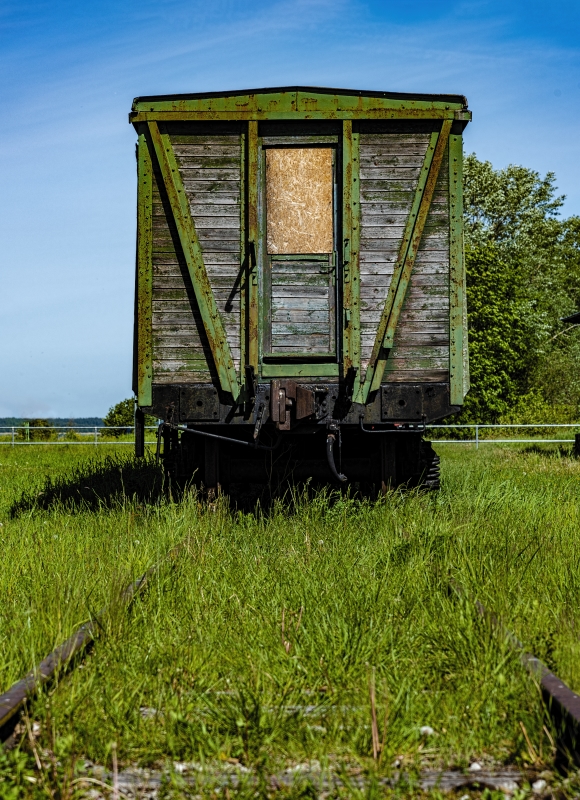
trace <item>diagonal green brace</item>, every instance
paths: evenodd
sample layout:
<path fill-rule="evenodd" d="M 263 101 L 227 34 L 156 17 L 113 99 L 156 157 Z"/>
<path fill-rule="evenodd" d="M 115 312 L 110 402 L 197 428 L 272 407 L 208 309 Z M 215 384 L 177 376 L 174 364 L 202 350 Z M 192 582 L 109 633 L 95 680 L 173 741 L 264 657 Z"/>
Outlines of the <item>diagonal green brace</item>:
<path fill-rule="evenodd" d="M 190 208 L 170 139 L 168 134 L 161 132 L 156 122 L 148 122 L 149 133 L 157 158 L 172 211 L 198 305 L 222 389 L 230 393 L 236 402 L 240 394 L 241 389 L 227 338 L 208 277 Z"/>
<path fill-rule="evenodd" d="M 412 271 L 421 240 L 447 144 L 452 124 L 451 120 L 443 120 L 441 132 L 432 132 L 414 197 L 385 304 L 375 339 L 364 382 L 357 398 L 357 402 L 365 403 L 370 393 L 376 390 L 380 387 L 389 353 L 393 346 L 395 333 L 409 285 Z"/>

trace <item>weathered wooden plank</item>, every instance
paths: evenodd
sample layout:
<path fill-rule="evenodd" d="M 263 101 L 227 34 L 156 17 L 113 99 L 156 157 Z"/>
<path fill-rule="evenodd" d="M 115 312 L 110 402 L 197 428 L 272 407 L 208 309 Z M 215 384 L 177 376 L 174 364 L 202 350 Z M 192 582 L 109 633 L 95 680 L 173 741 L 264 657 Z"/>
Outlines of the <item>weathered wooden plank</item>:
<path fill-rule="evenodd" d="M 328 352 L 330 344 L 330 338 L 328 334 L 324 335 L 318 335 L 312 334 L 301 336 L 292 333 L 286 336 L 283 335 L 277 336 L 272 345 L 272 352 L 305 352 L 305 347 L 307 352 L 318 353 L 323 353 Z"/>
<path fill-rule="evenodd" d="M 366 144 L 370 144 L 374 147 L 388 146 L 389 152 L 398 142 L 402 145 L 415 144 L 419 144 L 423 146 L 424 153 L 429 142 L 429 132 L 408 132 L 370 133 L 364 132 L 362 135 Z"/>
<path fill-rule="evenodd" d="M 410 178 L 395 178 L 391 179 L 373 179 L 365 180 L 364 185 L 364 198 L 384 192 L 412 192 L 416 185 L 416 179 Z"/>
<path fill-rule="evenodd" d="M 157 296 L 161 296 L 160 290 L 180 290 L 185 293 L 193 291 L 184 283 L 181 275 L 167 276 L 160 276 L 156 275 L 153 282 L 153 288 L 158 292 Z M 211 271 L 212 282 L 216 286 L 229 291 L 235 296 L 240 292 L 239 286 L 232 288 L 234 282 L 235 274 L 233 270 L 219 271 Z"/>
<path fill-rule="evenodd" d="M 413 358 L 409 357 L 403 358 L 396 358 L 391 356 L 388 361 L 389 372 L 394 373 L 404 370 L 408 371 L 417 370 L 448 370 L 449 358 Z"/>
<path fill-rule="evenodd" d="M 435 333 L 424 331 L 411 333 L 408 330 L 396 336 L 394 349 L 398 352 L 397 348 L 402 347 L 406 348 L 411 347 L 426 347 L 429 349 L 433 347 L 441 348 L 447 355 L 449 352 L 449 337 L 448 333 Z"/>
<path fill-rule="evenodd" d="M 218 146 L 223 146 L 227 147 L 237 140 L 238 136 L 234 132 L 222 133 L 200 133 L 196 134 L 195 132 L 179 133 L 171 131 L 170 138 L 173 146 L 180 150 L 187 148 L 201 147 L 209 149 Z"/>
<path fill-rule="evenodd" d="M 420 324 L 420 323 L 437 322 L 448 324 L 448 315 L 449 311 L 448 307 L 444 308 L 439 308 L 438 307 L 425 309 L 419 308 L 404 309 L 402 313 L 400 321 L 403 327 L 409 322 Z"/>
<path fill-rule="evenodd" d="M 362 264 L 361 269 L 361 275 L 370 277 L 379 276 L 392 275 L 394 268 L 394 260 L 389 261 L 367 261 Z M 439 259 L 435 260 L 430 260 L 423 262 L 418 266 L 416 262 L 416 271 L 414 274 L 418 276 L 439 275 L 448 275 L 448 265 L 444 260 Z"/>
<path fill-rule="evenodd" d="M 423 369 L 407 370 L 398 365 L 395 370 L 389 371 L 389 364 L 387 366 L 384 383 L 410 383 L 419 382 L 423 383 L 436 382 L 447 382 L 449 378 L 449 373 L 448 369 Z"/>
<path fill-rule="evenodd" d="M 364 204 L 362 211 L 362 224 L 367 228 L 390 226 L 404 227 L 407 218 L 403 212 L 394 210 L 386 213 L 371 213 L 367 210 L 370 204 Z M 429 216 L 429 221 L 426 227 L 427 231 L 431 226 L 443 225 L 447 219 L 447 210 L 445 206 L 434 210 Z"/>
<path fill-rule="evenodd" d="M 235 198 L 239 192 L 240 180 L 226 180 L 214 182 L 210 180 L 191 180 L 184 177 L 183 184 L 187 193 L 199 200 L 200 193 L 206 193 L 212 195 L 220 195 L 228 197 Z"/>
<path fill-rule="evenodd" d="M 193 185 L 194 187 L 200 183 L 210 182 L 220 186 L 234 186 L 239 183 L 240 179 L 239 163 L 235 168 L 226 169 L 182 167 L 180 165 L 180 171 L 182 175 L 185 186 Z"/>
<path fill-rule="evenodd" d="M 272 298 L 272 306 L 274 315 L 278 310 L 303 309 L 308 309 L 319 310 L 326 309 L 328 313 L 329 304 L 329 300 L 328 296 L 320 295 L 313 295 L 305 296 L 305 292 L 298 288 L 295 295 L 282 295 L 278 294 Z"/>
<path fill-rule="evenodd" d="M 174 270 L 175 275 L 188 275 L 186 266 L 183 260 L 176 254 L 167 253 L 163 254 L 158 254 L 154 264 L 154 274 L 169 274 L 170 270 Z M 235 256 L 230 253 L 208 253 L 205 258 L 207 269 L 231 269 L 236 275 L 239 268 L 239 264 Z"/>
<path fill-rule="evenodd" d="M 366 245 L 367 242 L 372 242 L 376 239 L 393 239 L 400 240 L 404 232 L 404 226 L 376 226 L 369 228 L 365 227 L 361 235 L 361 244 Z M 424 241 L 429 241 L 434 239 L 449 240 L 449 231 L 446 225 L 436 224 L 432 224 L 429 230 L 424 233 Z M 448 220 L 443 220 L 444 223 Z"/>
<path fill-rule="evenodd" d="M 233 242 L 239 243 L 239 228 L 227 227 L 222 228 L 213 227 L 209 228 L 202 228 L 199 232 L 199 237 L 200 241 L 210 243 L 214 241 Z M 172 246 L 175 250 L 175 244 L 170 232 L 166 230 L 156 230 L 153 239 L 153 243 L 156 248 L 165 249 Z"/>
<path fill-rule="evenodd" d="M 240 203 L 206 203 L 194 202 L 190 204 L 190 211 L 195 218 L 200 220 L 220 218 L 224 220 L 224 225 L 228 225 L 225 220 L 231 218 L 239 221 L 240 213 Z M 153 209 L 154 216 L 165 218 L 165 210 L 162 204 L 154 204 Z"/>
<path fill-rule="evenodd" d="M 289 322 L 272 321 L 272 335 L 276 347 L 280 342 L 280 337 L 293 336 L 307 340 L 316 335 L 329 339 L 328 324 L 328 319 L 323 322 L 299 322 L 295 321 Z"/>
<path fill-rule="evenodd" d="M 425 148 L 416 148 L 411 153 L 407 150 L 388 150 L 383 153 L 373 155 L 369 155 L 366 151 L 360 156 L 361 174 L 370 168 L 378 167 L 382 168 L 387 167 L 409 167 L 420 166 L 425 154 Z"/>
<path fill-rule="evenodd" d="M 170 372 L 162 373 L 156 377 L 156 383 L 162 385 L 181 384 L 191 384 L 208 383 L 212 381 L 214 377 L 209 371 L 189 372 L 181 371 L 177 373 Z"/>
<path fill-rule="evenodd" d="M 319 135 L 315 134 L 311 135 L 295 135 L 281 134 L 279 135 L 262 135 L 262 142 L 264 146 L 275 146 L 280 147 L 284 145 L 299 146 L 306 146 L 312 144 L 322 145 L 329 144 L 336 144 L 338 141 L 338 135 Z"/>
<path fill-rule="evenodd" d="M 174 143 L 174 150 L 178 159 L 199 158 L 206 158 L 210 159 L 219 158 L 236 158 L 239 153 L 239 144 L 231 144 L 223 142 L 219 143 L 198 144 L 190 143 L 175 143 L 173 137 L 171 138 Z"/>
<path fill-rule="evenodd" d="M 239 227 L 215 227 L 204 227 L 200 229 L 198 234 L 201 242 L 208 243 L 218 240 L 216 241 L 223 243 L 223 244 L 228 243 L 228 248 L 230 242 L 235 242 L 237 245 L 239 253 Z"/>
<path fill-rule="evenodd" d="M 419 176 L 421 169 L 421 163 L 419 162 L 415 165 L 399 166 L 387 165 L 381 166 L 377 165 L 361 167 L 361 180 L 365 180 L 370 184 L 380 181 L 381 182 L 386 181 L 398 185 L 402 182 L 416 182 Z"/>
<path fill-rule="evenodd" d="M 211 215 L 194 214 L 198 231 L 202 236 L 202 231 L 209 230 L 220 230 L 218 231 L 230 230 L 234 231 L 239 238 L 241 228 L 239 210 L 234 214 L 215 213 Z"/>
<path fill-rule="evenodd" d="M 397 253 L 400 240 L 394 239 L 389 239 L 369 238 L 363 233 L 361 245 L 367 253 Z M 444 254 L 444 258 L 448 259 L 449 246 L 447 240 L 432 235 L 420 244 L 419 252 L 432 251 L 438 251 Z"/>
<path fill-rule="evenodd" d="M 239 148 L 233 148 L 234 152 L 225 156 L 219 149 L 215 154 L 209 154 L 203 155 L 199 154 L 185 154 L 176 158 L 180 170 L 201 169 L 221 170 L 225 169 L 239 172 L 240 167 L 239 158 Z"/>
<path fill-rule="evenodd" d="M 275 309 L 275 318 L 277 323 L 291 322 L 296 323 L 306 322 L 321 323 L 328 325 L 328 307 L 316 310 L 312 309 L 296 309 L 294 308 L 289 310 L 283 307 Z"/>
<path fill-rule="evenodd" d="M 375 210 L 380 208 L 386 212 L 390 210 L 403 213 L 406 208 L 408 209 L 412 201 L 413 197 L 411 192 L 388 191 L 372 192 L 365 192 L 363 197 L 361 188 L 361 209 L 364 214 L 366 208 Z M 432 201 L 432 207 L 442 206 L 447 206 L 448 202 L 448 196 L 447 192 L 436 193 Z"/>
<path fill-rule="evenodd" d="M 206 358 L 203 352 L 196 352 L 193 348 L 174 346 L 158 345 L 156 353 L 156 363 L 163 366 L 167 369 L 173 370 L 178 365 L 194 370 L 207 369 L 207 365 Z"/>
<path fill-rule="evenodd" d="M 448 288 L 448 272 L 442 269 L 438 272 L 414 274 L 412 280 L 412 286 L 439 286 Z M 370 272 L 361 273 L 364 277 L 364 284 L 361 292 L 361 296 L 370 296 L 378 289 L 384 287 L 386 277 L 393 274 L 393 269 L 390 269 L 389 273 L 368 273 Z"/>

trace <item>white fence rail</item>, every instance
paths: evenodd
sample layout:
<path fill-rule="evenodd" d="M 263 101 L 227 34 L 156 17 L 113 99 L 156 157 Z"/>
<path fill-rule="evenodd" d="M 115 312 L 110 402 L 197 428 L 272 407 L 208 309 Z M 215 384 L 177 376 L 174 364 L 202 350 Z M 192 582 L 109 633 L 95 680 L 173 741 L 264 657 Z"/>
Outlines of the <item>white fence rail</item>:
<path fill-rule="evenodd" d="M 134 434 L 134 426 L 25 426 L 0 426 L 0 444 L 13 446 L 28 445 L 91 445 L 95 446 L 102 445 L 134 445 L 134 440 L 124 441 L 115 440 L 115 431 L 119 432 L 118 436 Z M 67 434 L 83 437 L 81 440 L 67 439 Z M 157 426 L 145 426 L 146 430 L 157 431 Z M 41 436 L 45 433 L 49 433 L 50 438 L 46 439 L 36 438 Z M 49 432 L 57 431 L 55 439 Z M 157 440 L 153 439 L 145 443 L 153 444 Z"/>
<path fill-rule="evenodd" d="M 115 438 L 114 431 L 119 431 L 119 436 L 135 433 L 132 426 L 105 427 L 93 426 L 61 426 L 33 427 L 26 425 L 22 426 L 0 426 L 0 444 L 13 446 L 28 445 L 118 445 L 125 446 L 134 444 L 133 440 L 120 441 Z M 528 438 L 485 438 L 485 431 L 493 429 L 577 429 L 580 437 L 580 422 L 567 424 L 545 423 L 521 424 L 463 424 L 427 425 L 427 430 L 470 429 L 474 431 L 474 438 L 435 439 L 436 443 L 455 444 L 474 444 L 477 450 L 481 444 L 514 444 L 547 443 L 573 444 L 577 442 L 577 438 L 546 438 L 542 437 Z M 56 437 L 43 440 L 34 436 L 49 431 L 57 431 Z M 73 434 L 83 438 L 79 440 L 66 438 L 67 434 Z M 146 426 L 146 430 L 156 431 L 158 426 Z M 156 443 L 154 438 L 145 442 L 149 444 Z M 580 442 L 577 443 L 580 451 Z M 484 436 L 480 435 L 483 430 Z"/>
<path fill-rule="evenodd" d="M 553 423 L 515 423 L 511 424 L 464 424 L 428 425 L 426 429 L 433 430 L 458 429 L 469 429 L 474 430 L 474 438 L 470 439 L 461 438 L 453 439 L 434 439 L 436 443 L 455 444 L 474 444 L 477 450 L 480 444 L 493 444 L 504 443 L 508 444 L 549 443 L 576 443 L 576 438 L 546 438 L 542 437 L 530 438 L 482 438 L 479 432 L 491 429 L 575 429 L 580 430 L 580 423 L 557 424 Z"/>

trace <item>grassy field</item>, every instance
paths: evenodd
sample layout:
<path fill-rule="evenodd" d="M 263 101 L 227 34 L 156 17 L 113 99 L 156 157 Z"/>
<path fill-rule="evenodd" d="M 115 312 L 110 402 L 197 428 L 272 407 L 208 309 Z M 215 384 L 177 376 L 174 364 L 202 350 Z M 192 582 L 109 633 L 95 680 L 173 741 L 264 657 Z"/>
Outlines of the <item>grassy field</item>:
<path fill-rule="evenodd" d="M 0 797 L 75 795 L 74 765 L 88 759 L 110 767 L 113 752 L 121 765 L 157 766 L 173 762 L 240 765 L 258 776 L 299 764 L 319 762 L 324 768 L 357 767 L 374 775 L 391 774 L 395 764 L 411 771 L 419 765 L 466 766 L 473 760 L 551 766 L 553 752 L 538 689 L 499 633 L 476 613 L 472 597 L 500 616 L 531 651 L 573 687 L 580 690 L 580 531 L 579 462 L 554 449 L 488 445 L 477 453 L 468 445 L 437 445 L 444 469 L 440 494 L 394 493 L 375 503 L 329 494 L 289 496 L 264 513 L 232 512 L 223 498 L 209 506 L 192 493 L 179 501 L 168 498 L 154 464 L 136 467 L 126 452 L 48 445 L 1 449 L 0 689 L 5 690 L 85 620 L 116 598 L 123 587 L 180 542 L 186 542 L 178 557 L 164 562 L 148 589 L 126 613 L 113 611 L 88 660 L 31 708 L 36 756 L 26 736 L 20 751 L 0 759 Z M 34 770 L 35 759 L 52 766 L 42 781 Z"/>

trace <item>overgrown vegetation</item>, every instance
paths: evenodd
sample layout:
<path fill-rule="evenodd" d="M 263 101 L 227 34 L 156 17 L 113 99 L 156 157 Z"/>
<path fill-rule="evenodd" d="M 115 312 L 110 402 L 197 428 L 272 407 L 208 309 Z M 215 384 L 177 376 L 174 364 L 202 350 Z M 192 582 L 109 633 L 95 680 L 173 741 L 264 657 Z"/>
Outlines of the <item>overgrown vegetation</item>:
<path fill-rule="evenodd" d="M 580 410 L 580 328 L 561 323 L 561 317 L 580 309 L 580 217 L 558 218 L 564 198 L 556 195 L 555 176 L 549 172 L 544 178 L 533 170 L 514 165 L 495 171 L 489 162 L 480 162 L 473 153 L 465 160 L 465 233 L 471 381 L 472 386 L 460 422 L 568 422 L 577 420 Z"/>
<path fill-rule="evenodd" d="M 177 503 L 165 495 L 145 505 L 122 478 L 127 491 L 119 491 L 119 474 L 130 476 L 133 460 L 83 461 L 82 448 L 8 448 L 2 452 L 1 550 L 0 685 L 3 690 L 100 608 L 115 601 L 119 591 L 180 541 L 187 544 L 178 557 L 164 565 L 146 593 L 133 603 L 130 613 L 114 613 L 106 622 L 89 660 L 31 707 L 31 724 L 39 725 L 34 740 L 52 792 L 75 780 L 77 759 L 88 758 L 111 767 L 112 742 L 120 764 L 161 765 L 165 760 L 240 765 L 259 776 L 287 766 L 314 762 L 389 775 L 396 761 L 411 771 L 420 764 L 466 766 L 473 758 L 520 764 L 551 764 L 550 730 L 537 688 L 500 635 L 480 618 L 472 601 L 457 596 L 456 584 L 503 618 L 528 647 L 574 687 L 580 688 L 578 609 L 580 600 L 578 462 L 559 451 L 491 449 L 477 453 L 465 445 L 437 447 L 444 452 L 441 494 L 395 493 L 378 502 L 359 501 L 327 491 L 310 498 L 297 494 L 264 513 L 233 513 L 224 500 L 208 505 L 191 492 Z M 107 475 L 115 501 L 96 506 L 72 499 L 61 487 L 102 486 Z M 373 760 L 371 691 L 374 684 L 379 752 Z M 20 793 L 43 792 L 36 769 L 34 785 L 20 776 Z M 45 471 L 56 490 L 48 504 L 38 492 L 47 487 Z M 20 751 L 34 759 L 26 730 Z"/>
<path fill-rule="evenodd" d="M 111 407 L 103 420 L 104 428 L 102 434 L 119 437 L 126 433 L 131 432 L 134 425 L 135 403 L 134 398 L 128 398 Z M 150 415 L 145 415 L 145 420 L 144 424 L 147 426 L 153 426 L 157 424 L 157 419 Z"/>

